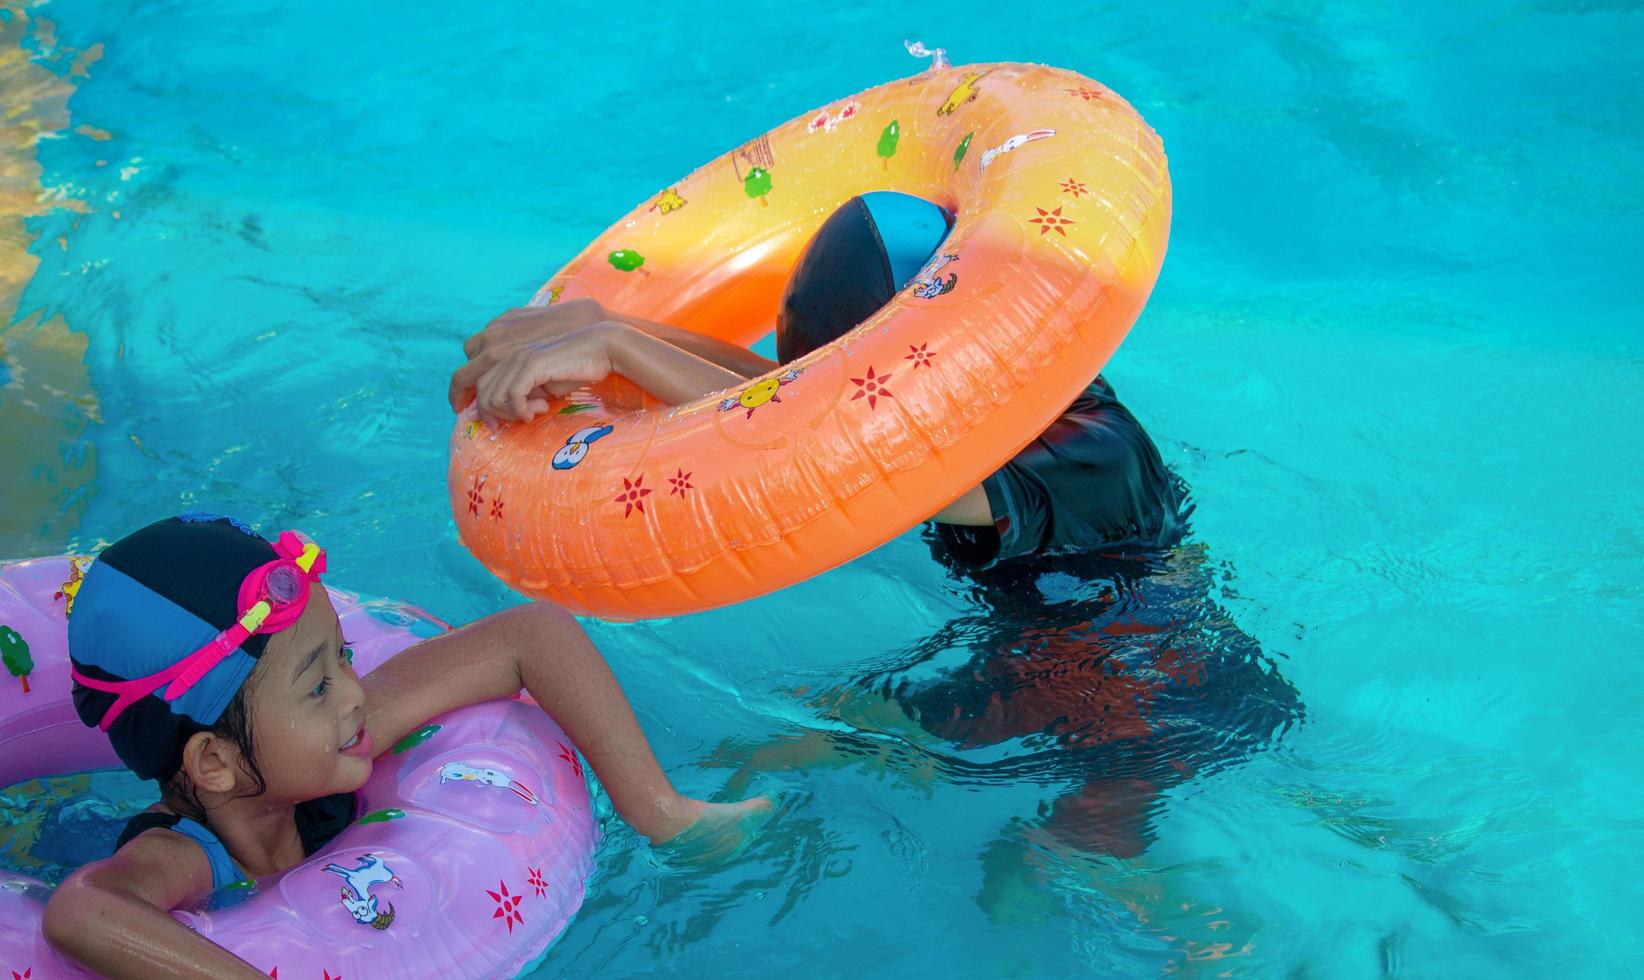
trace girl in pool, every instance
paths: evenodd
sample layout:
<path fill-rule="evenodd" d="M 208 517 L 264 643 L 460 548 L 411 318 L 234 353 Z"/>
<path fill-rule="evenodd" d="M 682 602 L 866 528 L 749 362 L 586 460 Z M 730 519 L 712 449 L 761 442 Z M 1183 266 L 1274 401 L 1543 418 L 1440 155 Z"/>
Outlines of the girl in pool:
<path fill-rule="evenodd" d="M 516 607 L 407 649 L 362 679 L 356 675 L 329 596 L 320 582 L 325 552 L 291 531 L 271 544 L 238 520 L 190 513 L 145 527 L 105 549 L 85 575 L 68 628 L 76 707 L 83 721 L 106 731 L 118 756 L 139 777 L 160 782 L 161 802 L 129 823 L 113 856 L 78 869 L 53 893 L 44 916 L 45 937 L 59 952 L 101 975 L 172 977 L 262 976 L 248 964 L 172 919 L 168 911 L 216 887 L 289 869 L 319 849 L 354 818 L 354 793 L 369 777 L 374 756 L 433 717 L 457 707 L 527 691 L 580 746 L 624 820 L 653 841 L 703 856 L 739 846 L 751 816 L 769 811 L 768 800 L 715 805 L 680 795 L 662 772 L 620 688 L 599 653 L 568 612 L 540 603 Z"/>

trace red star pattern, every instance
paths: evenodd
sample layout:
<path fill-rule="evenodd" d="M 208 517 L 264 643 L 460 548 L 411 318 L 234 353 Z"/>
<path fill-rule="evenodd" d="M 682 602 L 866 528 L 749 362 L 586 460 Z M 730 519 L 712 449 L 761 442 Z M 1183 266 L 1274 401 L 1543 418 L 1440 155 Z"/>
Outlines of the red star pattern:
<path fill-rule="evenodd" d="M 667 477 L 670 484 L 669 495 L 678 494 L 683 497 L 687 491 L 694 489 L 693 485 L 689 482 L 692 475 L 678 468 L 675 476 Z"/>
<path fill-rule="evenodd" d="M 546 897 L 546 882 L 542 875 L 541 869 L 529 868 L 528 884 L 530 884 L 538 897 Z"/>
<path fill-rule="evenodd" d="M 1070 194 L 1076 198 L 1078 198 L 1089 192 L 1087 186 L 1083 183 L 1074 179 L 1070 178 L 1060 183 L 1060 185 L 1064 193 Z"/>
<path fill-rule="evenodd" d="M 1065 237 L 1064 225 L 1076 223 L 1072 220 L 1061 216 L 1062 207 L 1050 211 L 1036 207 L 1039 216 L 1029 219 L 1030 223 L 1034 223 L 1040 226 L 1041 236 L 1052 230 Z"/>
<path fill-rule="evenodd" d="M 852 397 L 852 401 L 866 397 L 871 410 L 876 410 L 876 403 L 878 398 L 894 398 L 893 394 L 885 387 L 885 383 L 891 378 L 891 372 L 876 376 L 873 366 L 869 366 L 865 378 L 851 378 L 852 383 L 857 385 L 858 389 Z"/>
<path fill-rule="evenodd" d="M 1077 88 L 1070 88 L 1063 90 L 1071 95 L 1078 97 L 1087 102 L 1099 100 L 1103 98 L 1103 93 L 1099 90 L 1081 86 Z"/>
<path fill-rule="evenodd" d="M 644 514 L 643 497 L 652 493 L 653 489 L 642 487 L 643 474 L 633 480 L 623 479 L 623 491 L 613 500 L 618 503 L 623 503 L 625 507 L 624 518 L 628 517 L 635 509 Z"/>
<path fill-rule="evenodd" d="M 490 517 L 495 520 L 501 519 L 503 515 L 504 500 L 499 496 L 492 498 L 490 509 Z"/>
<path fill-rule="evenodd" d="M 927 350 L 928 344 L 923 344 L 916 346 L 910 345 L 910 354 L 903 359 L 914 361 L 914 369 L 930 366 L 931 358 L 935 355 Z"/>
<path fill-rule="evenodd" d="M 486 890 L 486 893 L 499 904 L 493 914 L 493 918 L 503 920 L 510 935 L 514 924 L 518 923 L 523 924 L 523 918 L 518 909 L 524 895 L 510 895 L 505 883 L 499 880 L 499 891 Z"/>
<path fill-rule="evenodd" d="M 13 980 L 30 980 L 32 973 L 32 967 L 27 967 L 20 973 L 15 970 L 11 970 L 12 974 Z"/>
<path fill-rule="evenodd" d="M 481 477 L 475 476 L 471 487 L 467 492 L 468 505 L 471 515 L 478 517 L 480 505 L 485 502 L 481 492 L 484 481 Z"/>
<path fill-rule="evenodd" d="M 582 766 L 576 753 L 563 743 L 559 743 L 560 753 L 559 757 L 570 765 L 574 773 L 580 778 L 583 774 Z"/>
<path fill-rule="evenodd" d="M 340 973 L 334 976 L 327 970 L 322 969 L 324 980 L 343 980 L 343 975 Z"/>

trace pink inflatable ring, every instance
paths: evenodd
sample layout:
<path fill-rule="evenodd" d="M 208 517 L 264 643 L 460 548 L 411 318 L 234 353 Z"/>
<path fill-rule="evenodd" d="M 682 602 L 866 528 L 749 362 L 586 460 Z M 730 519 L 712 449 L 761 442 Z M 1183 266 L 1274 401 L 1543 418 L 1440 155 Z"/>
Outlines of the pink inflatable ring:
<path fill-rule="evenodd" d="M 435 719 L 381 755 L 359 795 L 357 820 L 310 860 L 277 876 L 221 890 L 172 916 L 265 972 L 286 978 L 384 976 L 483 977 L 518 974 L 538 962 L 582 903 L 598 837 L 578 754 L 561 729 L 537 707 L 517 699 L 465 707 Z M 48 558 L 0 565 L 0 788 L 28 779 L 120 765 L 102 732 L 82 725 L 71 703 L 65 625 L 88 558 Z M 0 977 L 54 978 L 90 975 L 56 956 L 41 936 L 41 914 L 51 887 L 35 878 L 0 872 Z M 412 643 L 449 628 L 415 607 L 329 590 L 363 675 Z"/>

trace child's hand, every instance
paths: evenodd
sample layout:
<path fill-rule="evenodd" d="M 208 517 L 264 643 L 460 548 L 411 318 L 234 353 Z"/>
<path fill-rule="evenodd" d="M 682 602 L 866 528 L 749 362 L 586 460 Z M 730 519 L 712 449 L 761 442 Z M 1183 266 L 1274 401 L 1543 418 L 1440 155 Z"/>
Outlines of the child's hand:
<path fill-rule="evenodd" d="M 553 339 L 532 341 L 497 352 L 488 352 L 457 371 L 451 382 L 452 406 L 459 411 L 472 401 L 482 422 L 493 427 L 507 421 L 525 422 L 547 412 L 550 398 L 562 397 L 612 374 L 612 351 L 626 327 L 615 323 L 598 323 Z"/>
<path fill-rule="evenodd" d="M 499 334 L 452 375 L 448 394 L 453 411 L 460 412 L 473 403 L 483 421 L 493 426 L 502 421 L 525 421 L 547 412 L 549 398 L 561 397 L 616 372 L 664 404 L 677 405 L 745 383 L 745 375 L 702 358 L 648 332 L 646 325 L 625 320 L 604 320 L 567 333 L 544 320 L 524 321 L 513 336 L 541 334 L 543 338 L 509 345 Z"/>
<path fill-rule="evenodd" d="M 463 346 L 465 355 L 472 360 L 489 351 L 494 352 L 531 342 L 557 339 L 595 324 L 617 319 L 595 299 L 575 299 L 544 307 L 527 307 L 508 310 L 490 322 L 486 327 L 466 339 Z"/>
<path fill-rule="evenodd" d="M 568 301 L 548 308 L 524 308 L 507 311 L 464 342 L 464 350 L 470 361 L 453 373 L 448 390 L 448 399 L 454 412 L 459 412 L 474 400 L 476 382 L 489 373 L 518 348 L 528 345 L 551 342 L 611 320 L 608 312 L 595 300 Z"/>

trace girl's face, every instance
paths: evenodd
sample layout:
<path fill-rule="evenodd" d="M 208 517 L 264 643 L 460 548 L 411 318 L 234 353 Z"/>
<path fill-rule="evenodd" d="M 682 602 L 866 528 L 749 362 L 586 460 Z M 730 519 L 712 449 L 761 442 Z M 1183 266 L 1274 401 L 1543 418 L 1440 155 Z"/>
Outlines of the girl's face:
<path fill-rule="evenodd" d="M 343 642 L 338 619 L 324 587 L 310 583 L 310 598 L 302 616 L 295 624 L 270 637 L 257 672 L 257 682 L 249 695 L 248 707 L 257 762 L 267 784 L 266 794 L 275 801 L 295 803 L 360 788 L 371 773 L 374 748 L 364 728 L 364 692 Z"/>

